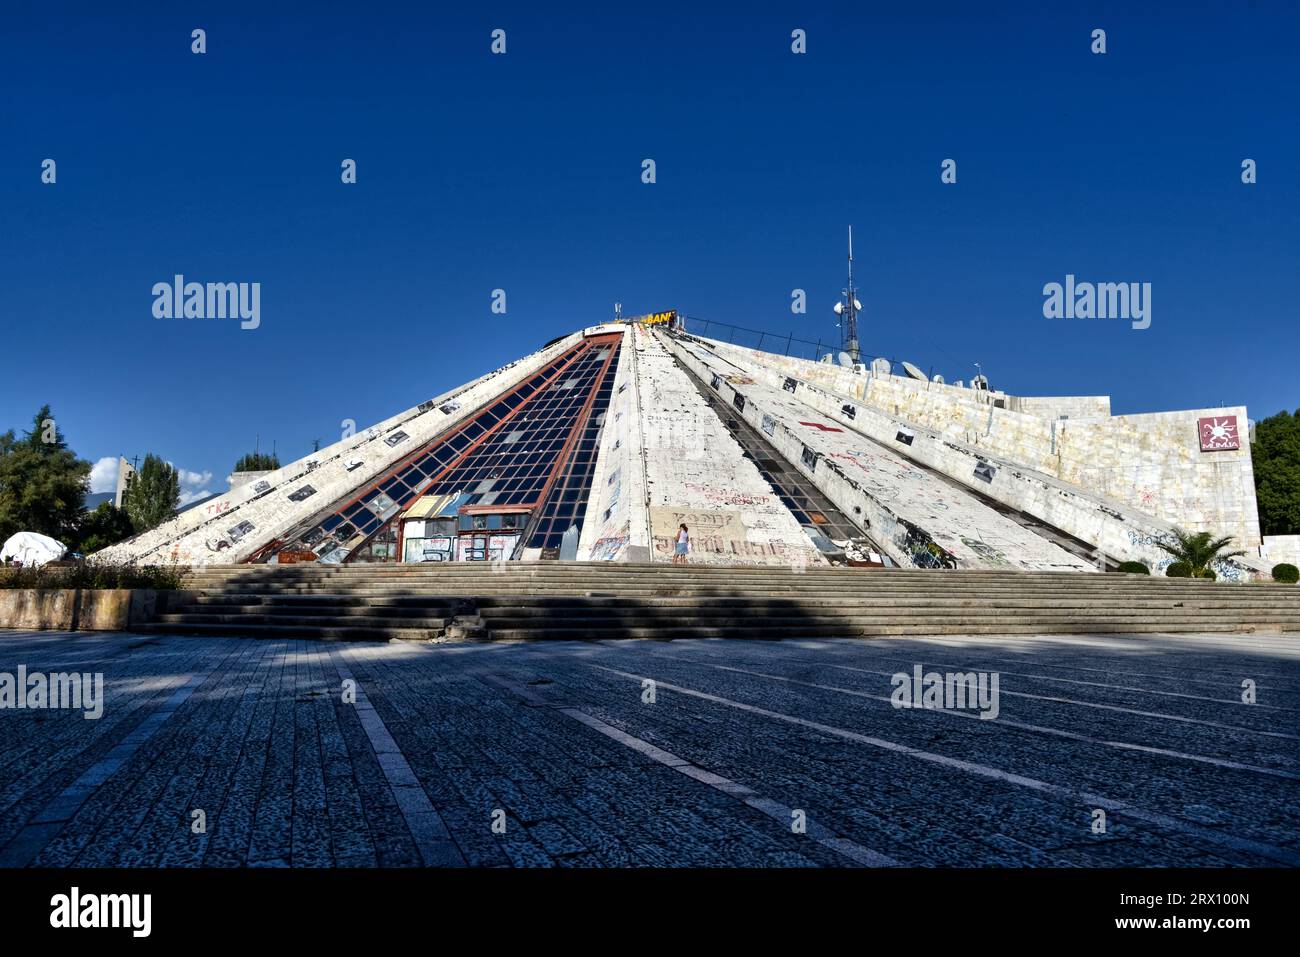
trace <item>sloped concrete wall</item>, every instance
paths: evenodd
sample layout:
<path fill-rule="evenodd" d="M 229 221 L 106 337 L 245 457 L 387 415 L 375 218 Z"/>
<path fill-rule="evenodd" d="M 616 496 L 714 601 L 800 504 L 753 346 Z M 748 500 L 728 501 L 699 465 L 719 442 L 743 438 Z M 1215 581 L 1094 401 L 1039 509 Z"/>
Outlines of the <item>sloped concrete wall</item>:
<path fill-rule="evenodd" d="M 257 481 L 240 486 L 145 533 L 96 554 L 108 560 L 156 564 L 200 565 L 237 563 L 340 498 L 371 480 L 403 457 L 457 423 L 473 415 L 478 408 L 521 381 L 581 339 L 582 333 L 575 333 L 547 347 L 287 465 L 263 477 L 268 486 L 260 491 Z M 287 495 L 309 483 L 317 492 L 301 502 L 290 501 Z M 231 530 L 246 521 L 254 528 L 234 541 Z M 408 437 L 392 447 L 384 439 L 403 431 Z M 454 398 L 460 407 L 449 414 L 438 408 Z M 362 459 L 362 466 L 349 471 L 346 463 L 354 459 Z"/>
<path fill-rule="evenodd" d="M 626 334 L 632 347 L 621 354 L 617 383 L 629 386 L 612 399 L 613 420 L 607 418 L 593 491 L 600 498 L 589 510 L 578 558 L 644 560 L 635 545 L 644 538 L 651 561 L 670 561 L 678 524 L 685 521 L 690 531 L 692 564 L 805 565 L 825 563 L 801 528 L 660 341 L 644 327 L 633 325 Z M 617 538 L 627 529 L 628 546 L 616 552 Z M 613 503 L 615 486 L 621 489 Z"/>
<path fill-rule="evenodd" d="M 579 560 L 646 562 L 651 560 L 652 548 L 648 506 L 642 422 L 636 371 L 647 342 L 633 333 L 636 327 L 628 327 L 624 331 L 611 397 L 601 435 L 596 465 L 577 554 Z"/>
<path fill-rule="evenodd" d="M 1162 520 L 1190 530 L 1234 535 L 1237 545 L 1251 550 L 1261 544 L 1251 459 L 1245 438 L 1246 408 L 1239 406 L 1087 419 L 1052 419 L 986 404 L 974 391 L 894 376 L 867 377 L 836 367 L 710 341 L 720 355 L 747 358 L 806 381 L 819 383 L 879 410 L 975 448 L 1118 501 Z M 1197 419 L 1212 416 L 1236 418 L 1244 447 L 1234 451 L 1200 452 Z"/>
<path fill-rule="evenodd" d="M 1174 526 L 1118 500 L 1078 488 L 1046 474 L 953 440 L 902 418 L 892 416 L 813 383 L 798 380 L 793 395 L 812 410 L 898 451 L 900 455 L 936 470 L 996 500 L 1035 517 L 1094 546 L 1120 561 L 1142 561 L 1158 573 L 1172 562 L 1170 555 L 1158 547 L 1157 542 L 1173 543 Z M 775 370 L 746 356 L 732 355 L 727 359 L 769 386 L 782 387 L 787 377 L 784 371 Z M 1238 579 L 1261 570 L 1249 561 L 1219 565 L 1220 578 Z M 987 482 L 975 477 L 975 468 L 982 464 L 996 469 Z M 897 437 L 901 428 L 912 433 L 911 445 L 903 445 Z"/>
<path fill-rule="evenodd" d="M 868 522 L 868 533 L 900 566 L 909 567 L 926 558 L 925 543 L 931 540 L 956 557 L 961 567 L 1093 571 L 1095 567 L 1025 528 L 961 490 L 912 465 L 905 458 L 819 414 L 786 390 L 765 384 L 739 365 L 693 342 L 668 341 L 668 349 L 707 383 L 718 377 L 717 391 L 735 406 L 735 395 L 744 396 L 744 407 L 735 411 L 763 432 L 774 447 L 846 514 Z"/>

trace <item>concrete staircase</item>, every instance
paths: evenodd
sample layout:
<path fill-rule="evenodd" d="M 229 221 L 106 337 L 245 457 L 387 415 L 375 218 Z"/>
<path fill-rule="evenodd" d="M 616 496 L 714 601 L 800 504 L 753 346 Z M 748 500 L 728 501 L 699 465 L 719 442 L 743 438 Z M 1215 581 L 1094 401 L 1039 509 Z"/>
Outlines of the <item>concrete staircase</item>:
<path fill-rule="evenodd" d="M 165 611 L 139 630 L 169 633 L 360 640 L 491 640 L 724 637 L 730 638 L 851 637 L 915 634 L 1007 634 L 1300 631 L 1300 587 L 1276 584 L 1234 584 L 1110 574 L 996 571 L 924 571 L 889 569 L 720 567 L 591 563 L 510 563 L 504 566 L 457 563 L 443 565 L 293 566 L 210 566 L 192 571 L 183 591 L 170 598 Z"/>

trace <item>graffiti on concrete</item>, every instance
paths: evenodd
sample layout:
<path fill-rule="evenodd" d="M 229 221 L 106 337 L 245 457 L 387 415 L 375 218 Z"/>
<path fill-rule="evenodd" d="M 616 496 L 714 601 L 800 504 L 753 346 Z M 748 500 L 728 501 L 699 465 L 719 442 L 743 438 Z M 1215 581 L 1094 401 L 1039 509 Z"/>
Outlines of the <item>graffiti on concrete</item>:
<path fill-rule="evenodd" d="M 959 537 L 963 544 L 974 552 L 987 563 L 998 565 L 1007 565 L 1011 564 L 1004 553 L 993 546 L 981 540 L 975 539 L 963 535 Z"/>
<path fill-rule="evenodd" d="M 781 558 L 788 562 L 794 550 L 786 542 L 752 542 L 725 538 L 714 535 L 696 535 L 692 529 L 690 544 L 690 560 L 694 562 L 707 562 L 711 556 L 725 564 L 736 558 Z M 655 554 L 668 557 L 674 553 L 675 538 L 656 534 L 653 540 Z"/>
<path fill-rule="evenodd" d="M 596 541 L 592 549 L 591 560 L 596 561 L 614 561 L 619 558 L 629 541 L 628 529 L 625 525 L 623 529 L 618 535 L 602 538 Z"/>
<path fill-rule="evenodd" d="M 1219 580 L 1235 582 L 1243 582 L 1254 576 L 1248 569 L 1230 560 L 1214 560 L 1210 566 Z"/>
<path fill-rule="evenodd" d="M 908 555 L 913 565 L 920 568 L 933 568 L 956 567 L 955 561 L 949 564 L 952 556 L 934 542 L 930 535 L 911 522 L 898 518 L 891 536 L 894 543 L 902 552 Z"/>
<path fill-rule="evenodd" d="M 1134 529 L 1127 529 L 1127 534 L 1131 546 L 1135 548 L 1157 548 L 1162 544 L 1174 544 L 1176 540 L 1170 533 L 1147 533 L 1138 531 Z"/>
<path fill-rule="evenodd" d="M 1219 580 L 1234 582 L 1249 581 L 1255 574 L 1252 570 L 1230 559 L 1215 559 L 1209 566 Z M 1132 529 L 1127 529 L 1127 535 L 1131 546 L 1137 549 L 1159 549 L 1161 544 L 1175 544 L 1177 539 L 1170 533 L 1145 533 Z M 1163 574 L 1170 564 L 1174 564 L 1174 559 L 1166 553 L 1163 557 L 1157 558 L 1149 564 L 1153 574 Z"/>
<path fill-rule="evenodd" d="M 732 490 L 715 488 L 697 483 L 689 482 L 682 482 L 683 487 L 698 494 L 711 503 L 721 505 L 762 506 L 768 504 L 770 497 L 756 494 L 748 494 Z"/>

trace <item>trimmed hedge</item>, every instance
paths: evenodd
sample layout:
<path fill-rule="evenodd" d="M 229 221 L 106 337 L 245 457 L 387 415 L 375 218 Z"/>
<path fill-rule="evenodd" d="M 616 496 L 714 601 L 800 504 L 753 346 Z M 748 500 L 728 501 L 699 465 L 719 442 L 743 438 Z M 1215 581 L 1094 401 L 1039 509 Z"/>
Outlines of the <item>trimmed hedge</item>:
<path fill-rule="evenodd" d="M 73 564 L 50 565 L 38 568 L 32 567 L 0 566 L 0 589 L 138 589 L 171 590 L 180 588 L 186 569 L 173 566 L 140 566 L 130 563 L 113 563 L 89 561 L 80 561 Z"/>
<path fill-rule="evenodd" d="M 1119 564 L 1117 571 L 1121 573 L 1149 575 L 1151 571 L 1146 564 L 1136 561 L 1127 561 Z"/>
<path fill-rule="evenodd" d="M 1168 566 L 1165 573 L 1166 577 L 1177 578 L 1191 578 L 1191 567 L 1187 563 L 1181 562 L 1174 562 Z"/>
<path fill-rule="evenodd" d="M 1293 584 L 1300 580 L 1300 570 L 1296 565 L 1288 563 L 1281 563 L 1274 566 L 1272 570 L 1272 577 L 1275 582 Z"/>

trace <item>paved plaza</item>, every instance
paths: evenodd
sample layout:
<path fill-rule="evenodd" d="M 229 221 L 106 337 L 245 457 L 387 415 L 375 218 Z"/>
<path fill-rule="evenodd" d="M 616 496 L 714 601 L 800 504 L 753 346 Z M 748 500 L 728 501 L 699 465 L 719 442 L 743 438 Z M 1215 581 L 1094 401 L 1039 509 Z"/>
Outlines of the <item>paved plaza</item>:
<path fill-rule="evenodd" d="M 840 640 L 454 644 L 384 644 L 0 631 L 0 674 L 103 673 L 102 717 L 87 721 L 83 709 L 0 709 L 0 866 L 532 867 L 537 866 L 1271 866 L 1300 864 L 1300 641 L 1279 635 L 911 638 Z M 998 681 L 997 710 L 894 707 L 895 676 L 919 667 L 924 673 L 979 672 Z"/>

